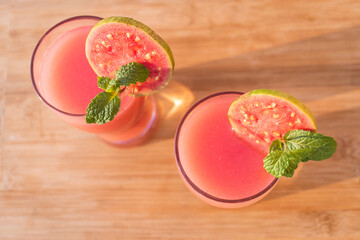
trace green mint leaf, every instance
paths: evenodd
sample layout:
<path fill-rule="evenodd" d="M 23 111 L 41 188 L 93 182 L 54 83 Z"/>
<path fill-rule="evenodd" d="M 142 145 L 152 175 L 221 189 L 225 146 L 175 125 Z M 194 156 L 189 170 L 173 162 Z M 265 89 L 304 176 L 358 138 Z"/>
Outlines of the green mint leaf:
<path fill-rule="evenodd" d="M 278 178 L 282 176 L 290 177 L 293 176 L 295 170 L 300 162 L 305 162 L 309 160 L 313 160 L 320 161 L 331 157 L 335 153 L 337 146 L 336 141 L 331 137 L 326 136 L 314 132 L 302 130 L 292 130 L 285 134 L 282 140 L 277 139 L 271 143 L 269 150 L 269 154 L 264 159 L 264 167 L 267 172 Z"/>
<path fill-rule="evenodd" d="M 120 86 L 121 88 L 120 82 L 114 79 L 112 79 L 109 83 L 106 89 L 106 92 L 111 92 L 120 91 Z"/>
<path fill-rule="evenodd" d="M 336 141 L 331 137 L 326 136 L 314 132 L 301 130 L 293 130 L 284 135 L 284 139 L 292 149 L 296 149 L 303 152 L 303 157 L 302 161 L 304 162 L 310 160 L 314 160 L 318 161 L 326 159 L 331 157 L 335 153 L 337 146 Z"/>
<path fill-rule="evenodd" d="M 274 140 L 270 146 L 269 151 L 270 152 L 276 151 L 278 150 L 282 150 L 284 149 L 284 145 L 282 141 L 281 143 L 281 140 L 277 139 L 275 140 Z"/>
<path fill-rule="evenodd" d="M 107 89 L 109 84 L 111 80 L 111 78 L 107 77 L 98 77 L 97 79 L 97 83 L 98 87 L 104 90 L 106 90 Z"/>
<path fill-rule="evenodd" d="M 115 116 L 119 110 L 120 106 L 120 99 L 117 92 L 110 93 L 108 92 L 101 92 L 94 98 L 92 100 L 87 109 L 86 120 L 87 123 L 94 123 L 101 124 L 106 123 L 112 120 Z"/>
<path fill-rule="evenodd" d="M 135 84 L 138 82 L 145 82 L 148 77 L 150 73 L 148 69 L 143 65 L 139 63 L 135 62 L 134 62 L 126 64 L 121 67 L 120 67 L 116 74 L 115 80 L 119 82 L 119 85 L 125 86 L 129 86 L 131 84 Z"/>
<path fill-rule="evenodd" d="M 275 150 L 268 154 L 264 159 L 264 167 L 267 172 L 278 178 L 282 176 L 286 176 L 291 177 L 294 173 L 294 171 L 297 167 L 301 160 L 300 156 L 294 155 L 293 155 L 287 151 Z"/>

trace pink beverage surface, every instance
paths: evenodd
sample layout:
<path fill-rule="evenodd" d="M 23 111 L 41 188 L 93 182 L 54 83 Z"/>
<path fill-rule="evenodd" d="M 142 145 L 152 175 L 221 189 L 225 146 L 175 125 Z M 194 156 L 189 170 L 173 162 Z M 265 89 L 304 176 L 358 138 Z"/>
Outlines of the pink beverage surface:
<path fill-rule="evenodd" d="M 93 26 L 84 26 L 69 30 L 56 39 L 48 49 L 41 63 L 40 78 L 40 84 L 41 92 L 48 102 L 57 108 L 68 113 L 79 114 L 85 114 L 89 102 L 102 90 L 97 87 L 97 77 L 87 61 L 85 53 L 85 44 L 87 36 Z M 121 102 L 121 107 L 120 111 L 126 107 L 132 98 L 130 97 L 122 97 Z"/>
<path fill-rule="evenodd" d="M 246 198 L 258 193 L 266 188 L 275 178 L 266 172 L 263 167 L 263 158 L 266 156 L 258 150 L 245 143 L 234 134 L 231 126 L 227 117 L 227 113 L 231 103 L 240 95 L 236 94 L 228 94 L 217 96 L 209 99 L 197 106 L 188 116 L 181 129 L 178 144 L 180 160 L 184 170 L 192 182 L 205 192 L 215 197 L 223 199 L 232 200 Z"/>

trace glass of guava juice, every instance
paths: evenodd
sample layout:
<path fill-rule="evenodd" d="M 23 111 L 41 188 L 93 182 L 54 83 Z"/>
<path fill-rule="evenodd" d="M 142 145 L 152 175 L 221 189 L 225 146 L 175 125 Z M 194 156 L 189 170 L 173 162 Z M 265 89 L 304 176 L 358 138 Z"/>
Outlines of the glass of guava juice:
<path fill-rule="evenodd" d="M 273 188 L 281 176 L 292 177 L 298 165 L 309 160 L 323 160 L 329 158 L 336 150 L 336 143 L 333 138 L 316 133 L 316 122 L 313 114 L 304 104 L 294 97 L 278 90 L 268 89 L 256 89 L 246 93 L 234 92 L 221 92 L 206 97 L 195 104 L 185 115 L 180 123 L 176 134 L 175 145 L 176 160 L 183 180 L 188 188 L 201 199 L 214 206 L 228 208 L 243 207 L 255 203 L 267 195 Z"/>
<path fill-rule="evenodd" d="M 223 208 L 235 208 L 248 206 L 264 198 L 273 188 L 279 180 L 264 170 L 262 161 L 266 154 L 242 141 L 234 134 L 227 115 L 230 105 L 243 93 L 237 92 L 221 92 L 206 97 L 199 101 L 190 108 L 181 121 L 176 132 L 175 143 L 175 151 L 176 161 L 182 178 L 189 190 L 202 200 L 211 205 Z"/>
<path fill-rule="evenodd" d="M 158 119 L 158 107 L 154 96 L 135 97 L 130 95 L 124 94 L 121 95 L 121 105 L 119 111 L 112 121 L 101 125 L 93 124 L 87 124 L 85 121 L 86 109 L 92 98 L 102 90 L 97 87 L 97 76 L 89 64 L 85 52 L 85 44 L 87 36 L 94 25 L 99 22 L 102 18 L 93 16 L 77 16 L 65 20 L 58 23 L 47 31 L 41 38 L 36 46 L 31 59 L 31 75 L 33 85 L 37 94 L 42 101 L 62 119 L 71 125 L 87 132 L 95 133 L 102 139 L 109 143 L 121 146 L 129 146 L 138 144 L 148 139 L 155 127 Z"/>

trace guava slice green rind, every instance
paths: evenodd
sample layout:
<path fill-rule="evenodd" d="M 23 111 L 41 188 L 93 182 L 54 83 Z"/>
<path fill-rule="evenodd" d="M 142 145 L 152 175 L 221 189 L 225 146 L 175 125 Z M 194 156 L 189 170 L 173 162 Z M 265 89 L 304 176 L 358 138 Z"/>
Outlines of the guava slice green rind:
<path fill-rule="evenodd" d="M 299 108 L 300 109 L 307 115 L 312 122 L 316 131 L 316 122 L 315 118 L 313 114 L 306 105 L 296 98 L 284 92 L 278 90 L 268 89 L 257 89 L 250 92 L 249 91 L 249 95 L 262 94 L 266 95 L 270 95 L 281 98 L 288 101 Z"/>
<path fill-rule="evenodd" d="M 109 17 L 100 21 L 93 27 L 88 36 L 86 42 L 86 56 L 92 68 L 98 76 L 113 77 L 117 69 L 121 66 L 131 62 L 139 62 L 146 66 L 150 72 L 149 78 L 143 83 L 139 83 L 128 87 L 126 91 L 129 95 L 142 96 L 152 94 L 166 86 L 172 75 L 174 68 L 174 58 L 171 50 L 168 44 L 157 34 L 150 28 L 144 24 L 131 18 L 123 17 Z"/>
<path fill-rule="evenodd" d="M 126 17 L 114 16 L 115 17 L 111 17 L 105 18 L 97 23 L 90 32 L 89 35 L 90 35 L 92 31 L 102 24 L 115 22 L 133 26 L 138 28 L 144 31 L 145 32 L 157 43 L 166 51 L 170 59 L 172 67 L 173 70 L 174 68 L 175 63 L 174 59 L 173 54 L 168 44 L 156 33 L 149 27 L 141 22 L 138 21 L 134 19 Z"/>
<path fill-rule="evenodd" d="M 228 117 L 231 125 L 234 131 L 241 139 L 259 149 L 264 153 L 268 153 L 270 145 L 274 140 L 279 139 L 288 131 L 296 129 L 300 129 L 316 131 L 316 125 L 315 118 L 311 111 L 300 101 L 294 97 L 286 93 L 277 90 L 265 89 L 259 89 L 248 92 L 242 95 L 231 104 L 228 113 Z"/>

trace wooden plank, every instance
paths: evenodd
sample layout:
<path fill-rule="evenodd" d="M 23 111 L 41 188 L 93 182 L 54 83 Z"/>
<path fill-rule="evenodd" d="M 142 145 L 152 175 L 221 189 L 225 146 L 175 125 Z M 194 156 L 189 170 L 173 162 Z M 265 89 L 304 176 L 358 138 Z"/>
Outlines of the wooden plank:
<path fill-rule="evenodd" d="M 355 0 L 298 1 L 292 0 L 247 1 L 163 0 L 137 1 L 102 0 L 55 1 L 25 0 L 0 1 L 0 93 L 0 240 L 127 239 L 324 239 L 360 239 L 360 125 L 360 2 Z M 32 52 L 38 40 L 47 29 L 59 21 L 72 16 L 85 14 L 103 16 L 121 15 L 133 17 L 151 26 L 170 44 L 175 56 L 176 69 L 170 84 L 156 95 L 162 111 L 160 124 L 154 137 L 147 143 L 135 148 L 115 148 L 106 144 L 93 135 L 73 128 L 58 118 L 37 97 L 30 81 L 29 64 Z M 247 208 L 230 210 L 218 209 L 204 204 L 188 191 L 179 176 L 173 150 L 176 127 L 183 115 L 194 102 L 214 92 L 227 90 L 248 91 L 255 88 L 273 88 L 286 91 L 304 101 L 314 112 L 321 132 L 335 137 L 338 143 L 338 152 L 328 161 L 306 163 L 294 178 L 281 180 L 272 193 L 260 202 Z"/>

